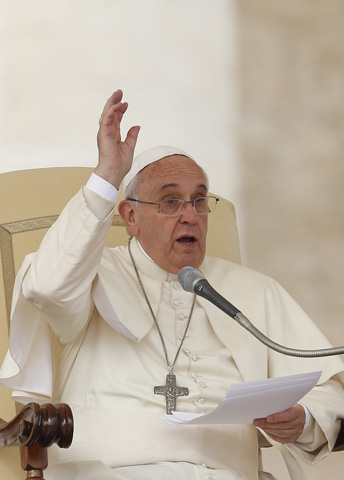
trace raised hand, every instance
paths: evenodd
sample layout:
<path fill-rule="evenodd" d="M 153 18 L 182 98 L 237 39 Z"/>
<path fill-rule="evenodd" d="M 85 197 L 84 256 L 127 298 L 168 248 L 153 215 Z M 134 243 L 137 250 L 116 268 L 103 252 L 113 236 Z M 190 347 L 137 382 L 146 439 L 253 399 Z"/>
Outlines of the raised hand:
<path fill-rule="evenodd" d="M 118 189 L 123 178 L 130 169 L 132 162 L 135 148 L 140 127 L 136 126 L 130 128 L 124 141 L 121 140 L 121 136 L 120 127 L 122 118 L 128 107 L 128 102 L 122 102 L 123 94 L 122 90 L 116 90 L 107 101 L 103 110 L 100 121 L 100 125 L 97 137 L 99 156 L 98 164 L 95 170 L 96 174 L 106 180 Z"/>

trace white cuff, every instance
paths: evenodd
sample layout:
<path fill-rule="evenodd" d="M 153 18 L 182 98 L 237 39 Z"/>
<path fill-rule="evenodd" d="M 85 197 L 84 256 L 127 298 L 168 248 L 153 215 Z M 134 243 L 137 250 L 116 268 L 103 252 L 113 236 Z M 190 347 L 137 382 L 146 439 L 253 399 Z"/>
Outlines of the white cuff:
<path fill-rule="evenodd" d="M 296 402 L 299 404 L 304 408 L 305 414 L 306 415 L 304 429 L 303 427 L 303 432 L 305 432 L 312 423 L 312 416 L 307 407 L 300 402 Z"/>
<path fill-rule="evenodd" d="M 87 188 L 109 201 L 115 203 L 117 200 L 119 191 L 111 184 L 93 172 L 86 185 Z"/>

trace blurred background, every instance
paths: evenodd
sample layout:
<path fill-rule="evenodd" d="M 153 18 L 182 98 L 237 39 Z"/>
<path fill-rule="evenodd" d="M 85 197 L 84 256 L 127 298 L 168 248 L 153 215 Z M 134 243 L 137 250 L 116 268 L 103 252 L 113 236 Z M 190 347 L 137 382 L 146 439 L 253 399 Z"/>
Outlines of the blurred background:
<path fill-rule="evenodd" d="M 236 205 L 243 264 L 274 277 L 286 288 L 335 345 L 344 345 L 344 296 L 342 292 L 344 281 L 344 201 L 343 194 L 344 164 L 342 159 L 344 148 L 344 31 L 343 27 L 344 3 L 340 0 L 259 0 L 187 0 L 96 0 L 61 0 L 54 2 L 43 0 L 13 0 L 0 3 L 0 172 L 54 166 L 95 166 L 97 161 L 96 135 L 100 115 L 106 100 L 114 90 L 121 87 L 130 106 L 122 125 L 124 130 L 135 124 L 142 125 L 136 153 L 159 144 L 178 146 L 196 157 L 209 175 L 212 191 L 232 201 Z M 311 479 L 342 478 L 343 453 L 337 453 L 307 470 Z M 264 460 L 280 480 L 289 478 L 276 455 L 269 449 Z"/>

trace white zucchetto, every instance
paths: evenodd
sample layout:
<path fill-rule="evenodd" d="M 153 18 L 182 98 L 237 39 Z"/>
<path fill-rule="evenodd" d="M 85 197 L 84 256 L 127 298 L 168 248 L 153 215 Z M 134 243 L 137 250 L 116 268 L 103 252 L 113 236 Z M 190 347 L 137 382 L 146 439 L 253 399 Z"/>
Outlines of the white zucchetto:
<path fill-rule="evenodd" d="M 178 148 L 169 146 L 158 146 L 149 149 L 138 155 L 134 158 L 131 169 L 128 173 L 123 180 L 123 187 L 124 191 L 125 191 L 131 180 L 143 169 L 147 166 L 165 157 L 176 155 L 180 155 L 185 156 L 195 161 L 193 157 L 184 151 Z"/>

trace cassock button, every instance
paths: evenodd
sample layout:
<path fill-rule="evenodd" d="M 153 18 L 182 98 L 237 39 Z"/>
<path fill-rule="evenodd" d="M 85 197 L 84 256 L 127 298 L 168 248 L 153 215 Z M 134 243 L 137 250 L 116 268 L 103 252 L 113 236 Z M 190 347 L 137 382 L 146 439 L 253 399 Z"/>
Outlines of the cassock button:
<path fill-rule="evenodd" d="M 174 299 L 173 302 L 173 303 L 175 306 L 179 306 L 180 304 L 179 300 L 178 299 Z"/>

